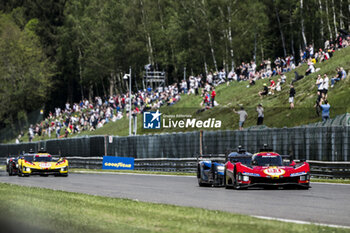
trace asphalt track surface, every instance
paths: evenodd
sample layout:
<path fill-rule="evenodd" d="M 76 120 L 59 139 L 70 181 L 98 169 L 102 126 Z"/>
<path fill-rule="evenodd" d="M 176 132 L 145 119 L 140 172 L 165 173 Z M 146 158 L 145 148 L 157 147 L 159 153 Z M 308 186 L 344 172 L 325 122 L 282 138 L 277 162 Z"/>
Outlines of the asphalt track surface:
<path fill-rule="evenodd" d="M 199 187 L 195 177 L 119 174 L 69 174 L 69 177 L 55 177 L 51 176 L 47 177 L 34 176 L 28 177 L 9 177 L 4 171 L 0 171 L 0 182 L 60 190 L 112 197 L 125 198 L 148 202 L 169 204 L 204 208 L 214 210 L 218 210 L 250 215 L 305 221 L 316 223 L 346 226 L 350 226 L 350 185 L 313 183 L 311 190 L 266 190 L 262 189 L 242 190 L 227 190 L 223 188 Z"/>

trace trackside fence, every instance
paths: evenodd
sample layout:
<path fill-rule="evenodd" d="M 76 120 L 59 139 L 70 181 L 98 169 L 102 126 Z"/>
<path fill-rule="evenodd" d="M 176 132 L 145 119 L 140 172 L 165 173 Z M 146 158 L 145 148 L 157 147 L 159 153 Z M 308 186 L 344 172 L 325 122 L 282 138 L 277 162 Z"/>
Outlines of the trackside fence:
<path fill-rule="evenodd" d="M 181 133 L 170 133 L 150 135 L 142 135 L 122 137 L 114 136 L 89 136 L 75 138 L 59 139 L 54 139 L 30 143 L 10 144 L 0 144 L 0 157 L 5 157 L 11 155 L 18 155 L 23 151 L 27 152 L 31 149 L 37 150 L 42 147 L 52 154 L 57 154 L 68 157 L 100 157 L 104 155 L 150 159 L 153 158 L 186 158 L 193 157 L 200 154 L 216 154 L 223 153 L 240 145 L 244 147 L 251 152 L 255 152 L 259 150 L 263 144 L 268 144 L 271 149 L 281 154 L 290 154 L 296 159 L 302 159 L 320 161 L 350 161 L 350 126 L 319 126 L 315 127 L 273 128 L 254 129 L 239 131 L 201 131 Z"/>
<path fill-rule="evenodd" d="M 148 171 L 180 172 L 195 173 L 197 168 L 197 158 L 154 158 L 150 159 L 135 159 L 135 170 Z M 350 162 L 335 162 L 313 161 L 306 161 L 310 164 L 311 170 L 311 176 L 319 178 L 339 178 L 350 179 Z M 75 168 L 79 168 L 102 169 L 102 161 L 103 157 L 93 157 L 89 158 L 85 157 L 68 157 L 70 167 Z"/>

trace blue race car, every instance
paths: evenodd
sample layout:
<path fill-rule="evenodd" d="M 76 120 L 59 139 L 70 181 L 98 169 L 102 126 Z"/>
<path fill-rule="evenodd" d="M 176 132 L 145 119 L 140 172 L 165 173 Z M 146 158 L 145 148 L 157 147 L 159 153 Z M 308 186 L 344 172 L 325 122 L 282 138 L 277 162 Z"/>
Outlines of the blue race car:
<path fill-rule="evenodd" d="M 199 186 L 224 186 L 224 168 L 225 156 L 223 155 L 203 155 L 197 158 L 198 163 L 197 164 L 197 174 L 198 182 Z"/>

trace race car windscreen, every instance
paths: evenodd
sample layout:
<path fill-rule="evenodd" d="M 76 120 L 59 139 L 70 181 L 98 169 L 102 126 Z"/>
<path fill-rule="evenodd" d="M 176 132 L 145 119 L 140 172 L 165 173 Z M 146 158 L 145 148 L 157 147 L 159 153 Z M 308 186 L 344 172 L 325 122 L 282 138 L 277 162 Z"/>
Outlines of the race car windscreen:
<path fill-rule="evenodd" d="M 33 160 L 33 156 L 23 156 L 23 159 L 29 162 L 32 162 Z"/>
<path fill-rule="evenodd" d="M 254 160 L 255 162 L 254 166 L 255 165 L 260 166 L 282 166 L 282 158 L 279 156 L 255 156 Z"/>
<path fill-rule="evenodd" d="M 36 157 L 35 157 L 34 161 L 37 162 L 51 162 L 52 161 L 52 157 L 46 157 L 48 156 L 42 157 L 38 157 L 40 156 Z"/>
<path fill-rule="evenodd" d="M 242 157 L 236 156 L 238 157 L 232 157 L 228 160 L 231 160 L 229 161 L 235 163 L 239 162 L 243 164 L 247 165 L 251 164 L 251 157 Z"/>

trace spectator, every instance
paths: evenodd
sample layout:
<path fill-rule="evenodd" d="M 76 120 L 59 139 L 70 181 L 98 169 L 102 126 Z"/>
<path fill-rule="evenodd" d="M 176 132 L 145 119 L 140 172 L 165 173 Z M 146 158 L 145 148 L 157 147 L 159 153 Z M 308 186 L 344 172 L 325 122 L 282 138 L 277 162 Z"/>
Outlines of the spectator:
<path fill-rule="evenodd" d="M 285 74 L 283 73 L 281 76 L 281 84 L 284 84 L 286 82 L 286 78 L 287 78 Z"/>
<path fill-rule="evenodd" d="M 196 95 L 200 94 L 199 93 L 200 78 L 196 78 L 195 76 L 194 81 L 195 96 Z"/>
<path fill-rule="evenodd" d="M 208 76 L 207 74 L 207 82 L 210 86 L 211 84 L 212 86 L 213 78 L 212 72 L 209 72 Z"/>
<path fill-rule="evenodd" d="M 203 104 L 205 108 L 209 108 L 210 104 L 210 100 L 209 93 L 206 91 L 204 91 L 203 94 L 203 99 L 200 105 L 203 106 Z"/>
<path fill-rule="evenodd" d="M 274 80 L 270 79 L 269 82 L 270 80 L 270 87 L 269 85 L 270 92 L 268 93 L 274 95 L 274 91 L 276 86 L 276 84 Z"/>
<path fill-rule="evenodd" d="M 320 97 L 321 95 L 322 94 L 324 89 L 323 84 L 324 81 L 321 75 L 319 74 L 316 81 L 317 89 L 318 90 L 317 93 Z"/>
<path fill-rule="evenodd" d="M 323 83 L 323 93 L 322 91 L 324 98 L 327 98 L 327 95 L 329 87 L 329 79 L 327 75 L 328 74 L 324 74 Z"/>
<path fill-rule="evenodd" d="M 233 69 L 229 72 L 228 76 L 228 80 L 227 85 L 228 87 L 229 83 L 233 81 L 234 79 L 236 82 L 237 78 L 237 77 L 234 71 L 234 69 Z"/>
<path fill-rule="evenodd" d="M 226 73 L 225 69 L 221 69 L 223 70 L 219 71 L 219 75 L 218 73 L 219 76 L 219 79 L 224 80 L 226 79 Z"/>
<path fill-rule="evenodd" d="M 322 101 L 324 100 L 322 99 L 321 98 L 320 105 L 320 106 L 322 110 L 322 121 L 325 122 L 329 119 L 330 119 L 330 105 L 327 100 Z"/>
<path fill-rule="evenodd" d="M 340 69 L 342 73 L 342 79 L 346 79 L 347 75 L 347 74 L 343 67 L 340 68 Z"/>
<path fill-rule="evenodd" d="M 316 101 L 315 106 L 314 106 L 316 111 L 316 115 L 319 116 L 322 109 L 321 108 L 320 104 L 322 97 L 321 95 L 318 95 Z"/>
<path fill-rule="evenodd" d="M 268 88 L 266 83 L 264 83 L 264 87 L 263 91 L 261 91 L 258 93 L 261 99 L 262 99 L 262 97 L 268 94 Z"/>
<path fill-rule="evenodd" d="M 294 88 L 294 85 L 292 84 L 291 83 L 290 88 L 289 101 L 290 105 L 290 109 L 293 109 L 294 107 L 294 99 L 296 92 Z"/>
<path fill-rule="evenodd" d="M 315 69 L 314 64 L 310 59 L 308 62 L 308 69 L 306 71 L 305 76 L 309 76 L 308 75 L 315 72 Z"/>
<path fill-rule="evenodd" d="M 215 102 L 214 104 L 216 94 L 215 89 L 216 88 L 212 87 L 211 98 L 212 107 L 216 106 L 215 105 Z"/>
<path fill-rule="evenodd" d="M 258 112 L 257 125 L 261 125 L 263 124 L 264 116 L 264 111 L 263 107 L 261 103 L 259 103 L 256 110 Z"/>
<path fill-rule="evenodd" d="M 34 137 L 34 132 L 33 125 L 31 124 L 28 130 L 29 142 L 33 142 L 32 141 Z"/>
<path fill-rule="evenodd" d="M 240 131 L 243 130 L 244 123 L 246 120 L 248 116 L 247 112 L 245 111 L 243 106 L 241 106 L 239 111 L 236 112 L 234 108 L 233 111 L 233 112 L 238 114 L 239 116 L 239 129 Z"/>
<path fill-rule="evenodd" d="M 187 94 L 187 84 L 186 80 L 182 80 L 181 85 L 181 87 L 182 93 Z"/>
<path fill-rule="evenodd" d="M 16 139 L 15 143 L 17 144 L 21 143 L 21 139 L 22 135 L 20 133 Z"/>
<path fill-rule="evenodd" d="M 281 78 L 279 78 L 276 85 L 275 90 L 279 92 L 281 91 L 281 82 L 282 84 Z"/>
<path fill-rule="evenodd" d="M 341 35 L 338 34 L 340 33 L 337 33 L 336 38 L 336 44 L 337 48 L 342 48 L 343 39 Z"/>
<path fill-rule="evenodd" d="M 336 82 L 340 81 L 342 78 L 343 74 L 340 68 L 339 67 L 336 69 L 337 73 L 336 76 L 331 79 L 331 88 L 333 88 L 335 83 Z"/>

